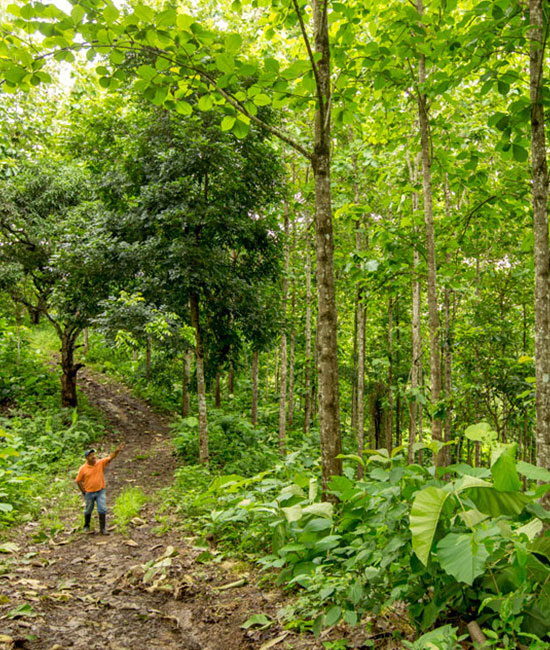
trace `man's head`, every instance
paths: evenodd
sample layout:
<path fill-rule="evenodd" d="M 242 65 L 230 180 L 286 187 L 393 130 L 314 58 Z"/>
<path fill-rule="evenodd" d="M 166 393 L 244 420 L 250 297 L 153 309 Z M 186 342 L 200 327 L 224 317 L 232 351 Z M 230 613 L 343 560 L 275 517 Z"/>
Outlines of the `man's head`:
<path fill-rule="evenodd" d="M 96 457 L 95 453 L 96 453 L 95 449 L 89 449 L 84 453 L 84 457 L 85 457 L 88 464 L 93 466 L 96 462 Z"/>

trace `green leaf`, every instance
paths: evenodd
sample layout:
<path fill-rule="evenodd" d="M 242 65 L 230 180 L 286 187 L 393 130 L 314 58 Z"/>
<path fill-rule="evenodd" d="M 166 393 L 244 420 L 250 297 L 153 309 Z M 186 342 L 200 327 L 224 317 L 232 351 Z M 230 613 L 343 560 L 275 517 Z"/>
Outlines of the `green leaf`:
<path fill-rule="evenodd" d="M 489 554 L 483 543 L 477 542 L 473 533 L 466 533 L 462 534 L 450 533 L 439 542 L 437 546 L 437 557 L 444 571 L 455 578 L 459 582 L 463 582 L 471 586 L 475 578 L 483 574 L 485 569 L 485 563 Z"/>
<path fill-rule="evenodd" d="M 317 532 L 329 529 L 332 525 L 332 521 L 330 519 L 322 518 L 316 518 L 307 522 L 307 523 L 304 527 L 304 531 L 309 532 Z"/>
<path fill-rule="evenodd" d="M 417 494 L 411 507 L 410 520 L 410 528 L 412 536 L 412 543 L 413 549 L 420 560 L 425 565 L 427 565 L 429 556 L 435 533 L 443 506 L 450 494 L 437 487 L 431 486 L 422 490 Z"/>
<path fill-rule="evenodd" d="M 149 65 L 140 65 L 136 71 L 139 77 L 148 81 L 155 77 L 157 73 L 156 69 Z"/>
<path fill-rule="evenodd" d="M 523 147 L 513 142 L 512 146 L 512 150 L 513 158 L 518 162 L 526 162 L 528 159 L 528 151 Z"/>
<path fill-rule="evenodd" d="M 324 624 L 326 627 L 330 627 L 336 624 L 340 620 L 342 613 L 342 609 L 338 606 L 334 606 L 329 609 L 325 615 L 324 620 Z"/>
<path fill-rule="evenodd" d="M 550 471 L 543 467 L 538 467 L 522 460 L 521 460 L 516 463 L 516 467 L 519 473 L 527 478 L 531 481 L 540 481 L 543 483 L 550 483 Z"/>
<path fill-rule="evenodd" d="M 247 629 L 251 627 L 256 625 L 263 626 L 264 629 L 271 625 L 272 625 L 273 621 L 268 617 L 264 614 L 254 614 L 247 619 L 240 627 L 244 629 Z"/>
<path fill-rule="evenodd" d="M 225 116 L 222 121 L 221 124 L 221 130 L 224 131 L 230 131 L 233 127 L 234 124 L 236 120 L 235 116 Z"/>
<path fill-rule="evenodd" d="M 244 139 L 247 135 L 249 130 L 249 126 L 237 118 L 233 126 L 232 131 L 236 137 L 240 139 Z"/>
<path fill-rule="evenodd" d="M 14 84 L 19 84 L 28 74 L 27 70 L 19 66 L 15 65 L 12 65 L 5 70 L 4 69 L 3 75 L 6 80 Z"/>
<path fill-rule="evenodd" d="M 267 95 L 264 93 L 260 93 L 256 95 L 252 98 L 252 100 L 256 106 L 266 106 L 270 104 L 271 104 L 271 98 Z"/>
<path fill-rule="evenodd" d="M 478 441 L 484 443 L 489 443 L 494 440 L 496 440 L 497 435 L 496 432 L 492 431 L 490 424 L 485 422 L 481 422 L 474 425 L 467 427 L 464 434 L 467 439 L 474 441 Z"/>
<path fill-rule="evenodd" d="M 303 514 L 312 514 L 327 518 L 332 520 L 333 514 L 333 505 L 328 502 L 324 502 L 320 503 L 315 503 L 307 506 L 303 508 Z"/>
<path fill-rule="evenodd" d="M 211 110 L 213 106 L 213 100 L 211 96 L 212 95 L 206 94 L 201 96 L 197 104 L 197 106 L 200 110 L 205 112 Z"/>
<path fill-rule="evenodd" d="M 348 590 L 348 597 L 351 602 L 356 605 L 360 602 L 363 597 L 363 593 L 364 593 L 362 584 L 358 581 L 354 582 Z"/>
<path fill-rule="evenodd" d="M 285 507 L 281 508 L 286 518 L 289 523 L 300 520 L 304 514 L 300 505 L 293 505 L 295 506 Z"/>
<path fill-rule="evenodd" d="M 225 41 L 225 47 L 226 51 L 231 52 L 237 52 L 241 48 L 243 41 L 242 37 L 238 33 L 233 33 L 226 36 Z"/>
<path fill-rule="evenodd" d="M 80 5 L 74 5 L 71 11 L 71 17 L 75 23 L 79 23 L 82 20 L 86 13 L 84 8 Z"/>
<path fill-rule="evenodd" d="M 234 57 L 227 53 L 223 53 L 216 56 L 216 66 L 221 72 L 226 73 L 232 73 L 235 69 L 235 62 Z"/>
<path fill-rule="evenodd" d="M 25 603 L 18 606 L 6 614 L 7 618 L 30 617 L 34 617 L 38 615 L 33 609 L 30 604 Z"/>
<path fill-rule="evenodd" d="M 522 484 L 517 472 L 515 460 L 516 445 L 514 444 L 501 449 L 500 454 L 495 462 L 491 465 L 491 473 L 493 477 L 494 485 L 495 489 L 505 492 L 516 492 L 521 490 Z"/>
<path fill-rule="evenodd" d="M 474 487 L 467 490 L 467 495 L 474 503 L 478 510 L 493 517 L 498 517 L 503 515 L 510 516 L 516 516 L 521 513 L 525 506 L 531 499 L 523 493 L 517 492 L 505 492 L 497 490 L 492 487 Z"/>
<path fill-rule="evenodd" d="M 175 105 L 176 111 L 179 114 L 186 116 L 191 115 L 193 111 L 191 104 L 183 100 L 178 100 Z"/>

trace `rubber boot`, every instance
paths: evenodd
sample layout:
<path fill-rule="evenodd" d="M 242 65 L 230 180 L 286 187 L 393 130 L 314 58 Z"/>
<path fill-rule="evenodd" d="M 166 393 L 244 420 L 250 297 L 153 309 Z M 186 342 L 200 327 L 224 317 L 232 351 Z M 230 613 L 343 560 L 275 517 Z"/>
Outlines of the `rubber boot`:
<path fill-rule="evenodd" d="M 109 532 L 107 531 L 106 524 L 106 514 L 99 514 L 100 532 L 101 534 L 105 535 L 109 535 Z"/>
<path fill-rule="evenodd" d="M 84 517 L 84 526 L 83 528 L 84 532 L 89 533 L 90 531 L 91 514 L 85 514 Z"/>

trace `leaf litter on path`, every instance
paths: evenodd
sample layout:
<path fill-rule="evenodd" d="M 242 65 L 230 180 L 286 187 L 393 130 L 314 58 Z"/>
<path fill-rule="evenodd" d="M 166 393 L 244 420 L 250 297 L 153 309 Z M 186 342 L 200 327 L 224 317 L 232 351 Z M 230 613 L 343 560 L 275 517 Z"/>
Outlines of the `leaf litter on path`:
<path fill-rule="evenodd" d="M 187 533 L 172 529 L 160 534 L 152 532 L 156 524 L 154 503 L 149 501 L 130 525 L 128 538 L 115 531 L 106 538 L 97 534 L 85 535 L 79 530 L 82 513 L 78 511 L 59 513 L 65 528 L 54 543 L 34 541 L 29 532 L 33 527 L 23 527 L 0 547 L 11 563 L 9 580 L 0 581 L 7 602 L 0 601 L 0 613 L 6 648 L 13 638 L 27 650 L 128 650 L 133 647 L 154 650 L 284 650 L 322 650 L 326 647 L 321 640 L 282 629 L 276 614 L 285 602 L 285 597 L 277 591 L 264 593 L 239 568 L 241 564 L 196 562 L 203 549 L 193 549 L 193 538 Z M 86 369 L 80 379 L 80 386 L 90 403 L 101 407 L 109 422 L 112 432 L 96 444 L 100 456 L 107 453 L 115 442 L 124 441 L 125 449 L 110 466 L 106 477 L 109 504 L 127 486 L 136 484 L 149 494 L 170 483 L 176 464 L 170 445 L 169 423 L 146 404 L 132 396 L 127 389 Z M 273 624 L 256 632 L 240 627 L 259 611 Z M 36 593 L 32 601 L 22 593 L 25 589 Z M 137 462 L 135 458 L 146 454 L 146 461 Z"/>

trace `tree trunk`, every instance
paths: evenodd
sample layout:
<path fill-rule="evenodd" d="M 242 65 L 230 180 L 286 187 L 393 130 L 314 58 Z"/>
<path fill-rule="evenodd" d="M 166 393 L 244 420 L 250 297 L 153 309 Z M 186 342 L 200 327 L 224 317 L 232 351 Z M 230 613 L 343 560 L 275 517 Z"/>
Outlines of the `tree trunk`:
<path fill-rule="evenodd" d="M 412 341 L 411 378 L 411 394 L 409 404 L 409 430 L 408 463 L 414 463 L 414 446 L 418 433 L 421 437 L 421 404 L 419 400 L 419 394 L 421 387 L 422 365 L 421 307 L 421 284 L 418 275 L 418 270 L 420 263 L 420 255 L 416 245 L 413 252 L 412 308 Z M 418 179 L 418 159 L 413 167 L 409 165 L 409 170 L 411 183 L 415 184 Z M 412 211 L 415 216 L 419 209 L 419 200 L 418 193 L 412 192 Z"/>
<path fill-rule="evenodd" d="M 357 304 L 357 392 L 356 396 L 357 404 L 357 453 L 361 458 L 364 452 L 365 416 L 364 402 L 365 398 L 365 343 L 366 307 L 362 301 Z M 359 464 L 357 470 L 358 479 L 363 477 L 363 466 Z"/>
<path fill-rule="evenodd" d="M 268 400 L 269 396 L 269 352 L 266 352 L 265 359 L 265 367 L 266 371 L 265 378 L 265 397 L 266 401 Z"/>
<path fill-rule="evenodd" d="M 220 372 L 218 371 L 216 372 L 215 383 L 215 408 L 219 409 L 220 407 L 221 409 L 221 398 L 220 377 Z"/>
<path fill-rule="evenodd" d="M 85 327 L 83 333 L 83 350 L 85 354 L 88 353 L 89 349 L 89 331 L 87 327 Z"/>
<path fill-rule="evenodd" d="M 200 463 L 207 465 L 209 461 L 208 434 L 208 428 L 206 398 L 206 390 L 204 370 L 204 354 L 199 314 L 199 296 L 195 293 L 191 293 L 190 300 L 191 324 L 195 331 L 196 349 L 195 347 L 198 408 L 199 434 L 199 459 Z"/>
<path fill-rule="evenodd" d="M 289 212 L 288 203 L 285 202 L 284 209 L 284 233 L 285 237 L 284 254 L 284 264 L 282 284 L 282 294 L 281 307 L 283 326 L 281 334 L 280 353 L 280 381 L 279 404 L 279 450 L 280 454 L 284 454 L 286 445 L 286 410 L 287 388 L 287 312 L 288 290 L 289 258 L 290 260 L 289 241 Z"/>
<path fill-rule="evenodd" d="M 186 351 L 183 357 L 182 370 L 182 390 L 181 413 L 182 417 L 188 417 L 190 413 L 190 404 L 189 387 L 191 364 L 191 355 L 190 351 Z"/>
<path fill-rule="evenodd" d="M 529 0 L 530 40 L 530 92 L 531 114 L 531 150 L 533 183 L 532 198 L 534 226 L 535 300 L 535 363 L 536 385 L 536 460 L 538 465 L 546 468 L 550 467 L 550 303 L 549 270 L 550 261 L 548 227 L 548 176 L 545 134 L 545 121 L 542 91 L 544 84 L 543 68 L 544 64 L 544 52 L 546 40 L 543 36 L 544 21 L 543 14 L 543 0 Z M 550 495 L 547 493 L 543 500 L 545 505 L 550 503 Z"/>
<path fill-rule="evenodd" d="M 428 99 L 422 88 L 426 81 L 425 56 L 421 55 L 419 62 L 419 83 L 421 87 L 418 91 L 418 109 L 422 156 L 424 208 L 426 243 L 427 267 L 428 272 L 427 287 L 430 339 L 430 366 L 431 388 L 432 424 L 432 436 L 434 440 L 442 441 L 442 424 L 441 417 L 438 412 L 441 395 L 441 374 L 439 340 L 439 321 L 437 291 L 437 271 L 435 249 L 435 240 L 433 220 L 433 208 L 431 162 L 428 111 Z M 444 454 L 442 449 L 434 460 L 436 465 L 441 465 L 444 460 Z M 418 0 L 418 13 L 423 16 L 423 0 Z"/>
<path fill-rule="evenodd" d="M 308 229 L 306 226 L 306 240 L 305 244 L 306 250 L 306 303 L 305 326 L 305 366 L 304 389 L 304 419 L 303 430 L 306 435 L 309 433 L 312 411 L 311 379 L 312 361 L 312 312 L 311 308 L 312 300 L 311 277 L 311 249 Z"/>
<path fill-rule="evenodd" d="M 393 356 L 394 362 L 394 376 L 399 374 L 401 342 L 399 322 L 399 303 L 396 297 L 394 310 L 395 318 L 395 328 L 396 344 Z M 395 381 L 395 442 L 396 446 L 400 446 L 402 442 L 401 425 L 401 398 L 400 387 L 398 381 Z"/>
<path fill-rule="evenodd" d="M 146 360 L 145 369 L 146 379 L 150 381 L 151 374 L 152 352 L 152 340 L 149 335 L 146 340 Z"/>
<path fill-rule="evenodd" d="M 21 359 L 21 328 L 22 320 L 21 307 L 19 303 L 15 301 L 15 312 L 16 334 L 16 346 L 17 344 L 16 353 L 16 366 L 19 370 Z"/>
<path fill-rule="evenodd" d="M 235 374 L 233 366 L 230 366 L 230 367 L 228 371 L 228 393 L 229 397 L 234 395 L 235 385 Z"/>
<path fill-rule="evenodd" d="M 317 56 L 317 88 L 319 97 L 315 117 L 315 142 L 312 164 L 314 174 L 316 218 L 316 270 L 318 301 L 318 362 L 320 430 L 323 489 L 326 493 L 331 476 L 342 474 L 342 461 L 337 457 L 341 452 L 339 409 L 337 326 L 333 260 L 334 251 L 330 180 L 331 162 L 330 152 L 331 142 L 330 124 L 331 120 L 330 106 L 331 86 L 330 51 L 326 0 L 313 0 L 312 6 L 314 33 L 314 49 Z"/>
<path fill-rule="evenodd" d="M 444 436 L 445 442 L 449 442 L 452 440 L 451 419 L 452 397 L 452 331 L 454 318 L 451 318 L 451 295 L 454 303 L 454 293 L 451 288 L 447 285 L 444 290 L 445 337 L 444 344 L 444 367 L 445 403 Z M 448 222 L 452 219 L 451 208 L 451 199 L 448 174 L 446 172 L 444 189 L 445 197 L 445 212 Z M 445 465 L 448 466 L 451 461 L 451 451 L 450 446 L 445 448 Z M 448 265 L 451 261 L 451 256 L 449 252 L 446 259 Z"/>
<path fill-rule="evenodd" d="M 293 425 L 294 415 L 294 408 L 295 376 L 295 349 L 296 341 L 295 318 L 296 297 L 295 292 L 295 285 L 293 280 L 292 282 L 291 315 L 291 325 L 290 348 L 289 357 L 288 380 L 288 410 L 287 414 L 288 422 L 288 427 L 291 429 Z"/>
<path fill-rule="evenodd" d="M 388 452 L 391 453 L 393 446 L 393 397 L 393 382 L 394 378 L 393 367 L 393 301 L 390 296 L 388 303 L 388 329 L 387 333 L 388 341 L 388 402 L 386 415 L 385 438 L 385 445 Z"/>
<path fill-rule="evenodd" d="M 259 351 L 254 349 L 252 360 L 252 370 L 251 374 L 252 386 L 252 393 L 251 416 L 251 423 L 254 427 L 257 423 L 258 415 L 258 378 L 259 356 Z"/>
<path fill-rule="evenodd" d="M 74 358 L 75 342 L 81 330 L 70 328 L 63 329 L 59 328 L 58 333 L 61 339 L 61 366 L 62 370 L 61 383 L 61 401 L 62 407 L 74 408 L 77 407 L 76 380 L 78 370 L 83 367 L 83 364 L 74 364 Z"/>

